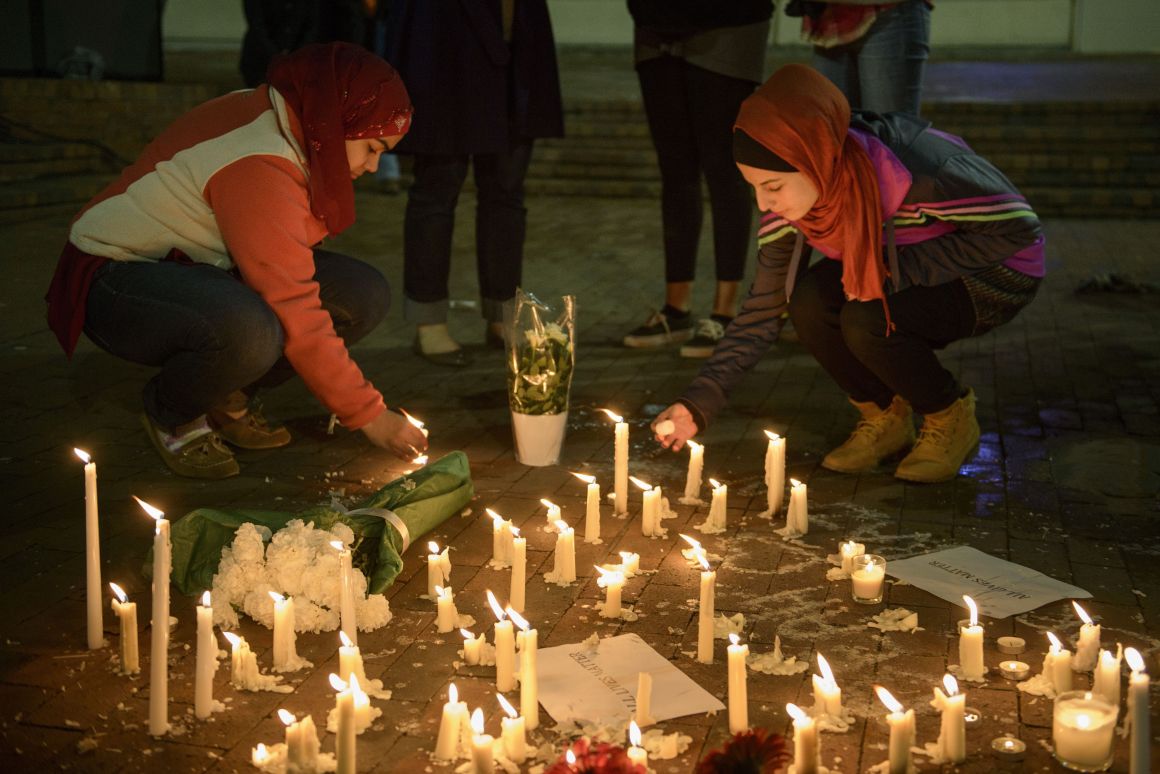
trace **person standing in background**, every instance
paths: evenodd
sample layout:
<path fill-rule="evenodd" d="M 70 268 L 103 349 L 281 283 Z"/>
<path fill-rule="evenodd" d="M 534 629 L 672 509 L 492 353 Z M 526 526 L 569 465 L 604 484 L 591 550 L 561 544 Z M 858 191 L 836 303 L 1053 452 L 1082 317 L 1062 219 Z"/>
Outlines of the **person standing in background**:
<path fill-rule="evenodd" d="M 385 56 L 401 71 L 415 105 L 415 123 L 398 151 L 413 155 L 413 181 L 408 191 L 404 228 L 404 312 L 417 326 L 413 350 L 431 362 L 456 368 L 469 364 L 469 357 L 449 331 L 447 321 L 452 236 L 457 201 L 469 167 L 473 168 L 477 192 L 476 225 L 477 266 L 487 344 L 502 347 L 502 307 L 512 297 L 521 279 L 526 222 L 524 184 L 535 138 L 563 136 L 563 114 L 554 41 L 546 0 L 393 0 L 389 11 Z"/>
<path fill-rule="evenodd" d="M 840 89 L 854 108 L 880 113 L 899 112 L 919 116 L 921 92 L 929 52 L 931 0 L 906 0 L 882 3 L 871 0 L 835 0 L 826 2 L 791 0 L 786 9 L 787 15 L 802 17 L 802 38 L 813 45 L 812 66 L 824 75 Z"/>
<path fill-rule="evenodd" d="M 268 65 L 275 55 L 287 53 L 318 40 L 319 26 L 319 0 L 244 0 L 243 7 L 247 28 L 243 41 L 239 67 L 245 84 L 249 88 L 253 88 L 264 82 Z"/>
<path fill-rule="evenodd" d="M 622 339 L 627 347 L 653 347 L 682 342 L 681 355 L 688 357 L 708 357 L 736 312 L 738 286 L 744 274 L 753 209 L 747 186 L 732 160 L 732 126 L 741 104 L 763 79 L 764 58 L 773 6 L 771 0 L 738 0 L 716 3 L 693 0 L 627 0 L 634 23 L 634 57 L 651 136 L 656 151 L 662 184 L 661 207 L 665 264 L 665 305 Z M 702 176 L 708 186 L 717 281 L 711 315 L 697 321 L 690 311 L 703 209 L 701 191 Z"/>

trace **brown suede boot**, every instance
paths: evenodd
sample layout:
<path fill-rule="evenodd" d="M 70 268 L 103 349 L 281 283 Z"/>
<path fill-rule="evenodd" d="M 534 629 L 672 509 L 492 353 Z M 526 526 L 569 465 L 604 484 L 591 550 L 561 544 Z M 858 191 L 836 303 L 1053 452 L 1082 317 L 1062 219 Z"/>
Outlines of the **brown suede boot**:
<path fill-rule="evenodd" d="M 851 400 L 862 416 L 850 437 L 841 445 L 826 455 L 821 465 L 830 470 L 847 473 L 857 473 L 872 469 L 882 460 L 910 447 L 915 441 L 913 413 L 909 404 L 896 395 L 890 405 L 885 411 L 872 402 L 861 403 Z"/>
<path fill-rule="evenodd" d="M 946 481 L 954 478 L 970 453 L 977 447 L 980 437 L 980 428 L 976 418 L 975 407 L 976 399 L 972 389 L 967 394 L 942 411 L 924 416 L 918 439 L 912 451 L 902 460 L 895 473 L 896 478 L 914 482 L 931 483 Z"/>
<path fill-rule="evenodd" d="M 217 480 L 239 475 L 240 469 L 232 453 L 224 446 L 219 435 L 206 428 L 204 432 L 175 449 L 170 449 L 166 442 L 168 434 L 147 415 L 143 413 L 141 417 L 143 426 L 151 442 L 165 463 L 174 472 L 184 477 Z"/>
<path fill-rule="evenodd" d="M 211 425 L 225 441 L 241 449 L 256 450 L 276 448 L 289 444 L 292 440 L 289 431 L 282 425 L 271 426 L 262 413 L 260 403 L 252 401 L 243 393 L 237 391 L 226 398 L 223 404 L 210 411 L 207 416 Z"/>

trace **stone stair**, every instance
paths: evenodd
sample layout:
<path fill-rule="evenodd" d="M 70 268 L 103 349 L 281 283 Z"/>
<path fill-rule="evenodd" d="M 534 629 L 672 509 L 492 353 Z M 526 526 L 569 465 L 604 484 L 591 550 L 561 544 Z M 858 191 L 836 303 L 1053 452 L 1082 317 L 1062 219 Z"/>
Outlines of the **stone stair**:
<path fill-rule="evenodd" d="M 923 114 L 939 128 L 963 136 L 976 150 L 990 158 L 1016 183 L 1043 216 L 1156 217 L 1160 212 L 1160 102 L 1074 102 L 1017 104 L 957 101 L 927 104 Z M 539 142 L 528 178 L 529 191 L 546 194 L 621 197 L 660 197 L 660 181 L 644 115 L 638 103 L 624 100 L 570 102 L 566 109 L 566 138 Z"/>

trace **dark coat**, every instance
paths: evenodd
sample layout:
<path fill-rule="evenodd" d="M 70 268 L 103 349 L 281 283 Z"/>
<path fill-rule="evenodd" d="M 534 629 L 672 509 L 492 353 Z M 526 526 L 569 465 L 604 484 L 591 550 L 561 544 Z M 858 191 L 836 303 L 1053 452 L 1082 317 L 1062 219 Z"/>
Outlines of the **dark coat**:
<path fill-rule="evenodd" d="M 563 136 L 563 114 L 553 34 L 545 0 L 516 0 L 511 43 L 503 41 L 500 0 L 392 0 L 388 16 L 385 58 L 401 72 L 415 109 L 412 127 L 397 149 L 401 152 L 454 155 L 504 152 L 518 139 Z"/>

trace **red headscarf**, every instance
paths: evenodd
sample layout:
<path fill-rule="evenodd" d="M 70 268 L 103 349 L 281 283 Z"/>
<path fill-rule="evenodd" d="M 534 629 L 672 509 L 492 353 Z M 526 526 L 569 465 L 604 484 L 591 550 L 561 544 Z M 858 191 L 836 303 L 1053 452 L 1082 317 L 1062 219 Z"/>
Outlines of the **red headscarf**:
<path fill-rule="evenodd" d="M 884 281 L 888 273 L 882 258 L 882 210 L 876 171 L 862 147 L 848 134 L 851 113 L 848 101 L 836 86 L 815 70 L 794 63 L 780 68 L 741 105 L 735 126 L 809 178 L 820 194 L 810 212 L 796 224 L 812 243 L 825 247 L 842 259 L 842 285 L 849 298 L 859 300 L 885 299 Z"/>
<path fill-rule="evenodd" d="M 330 234 L 338 234 L 355 221 L 354 194 L 345 147 L 345 139 L 370 139 L 404 134 L 409 128 L 413 109 L 409 96 L 400 76 L 390 64 L 359 46 L 340 42 L 306 46 L 288 55 L 275 58 L 268 69 L 267 80 L 283 97 L 302 123 L 308 164 L 311 208 L 314 215 L 324 221 Z"/>

